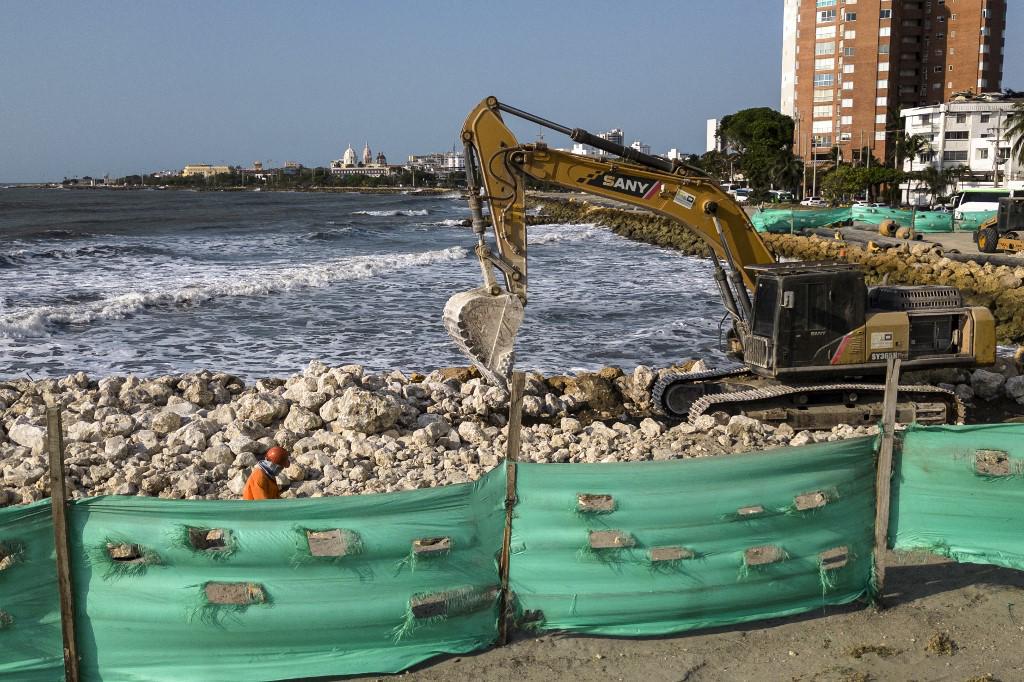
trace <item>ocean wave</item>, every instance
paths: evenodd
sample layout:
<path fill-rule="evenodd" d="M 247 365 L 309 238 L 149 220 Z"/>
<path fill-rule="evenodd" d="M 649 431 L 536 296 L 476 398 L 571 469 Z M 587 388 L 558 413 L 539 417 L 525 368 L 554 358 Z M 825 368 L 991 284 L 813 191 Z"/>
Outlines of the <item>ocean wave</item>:
<path fill-rule="evenodd" d="M 305 235 L 305 239 L 313 241 L 330 241 L 341 237 L 353 229 L 346 226 L 329 230 L 317 231 Z"/>
<path fill-rule="evenodd" d="M 469 219 L 445 219 L 431 224 L 437 226 L 454 227 L 464 227 L 469 226 Z"/>
<path fill-rule="evenodd" d="M 5 254 L 0 254 L 0 267 L 13 267 L 29 264 L 34 261 L 41 260 L 69 260 L 79 258 L 96 258 L 105 259 L 126 256 L 153 255 L 166 253 L 165 251 L 147 246 L 91 245 L 73 248 L 36 250 L 26 248 L 18 249 Z"/>
<path fill-rule="evenodd" d="M 351 215 L 361 215 L 379 217 L 386 217 L 405 216 L 410 217 L 421 216 L 425 216 L 429 214 L 428 209 L 415 209 L 413 210 L 364 210 L 354 211 Z"/>
<path fill-rule="evenodd" d="M 564 242 L 575 242 L 589 240 L 606 236 L 606 232 L 591 225 L 561 225 L 553 228 L 536 226 L 528 231 L 528 245 L 540 245 Z"/>
<path fill-rule="evenodd" d="M 238 274 L 232 273 L 191 283 L 178 288 L 128 292 L 84 303 L 41 306 L 0 316 L 0 337 L 16 338 L 45 337 L 53 326 L 86 325 L 99 321 L 124 319 L 151 308 L 200 305 L 220 298 L 262 296 L 304 288 L 321 288 L 340 281 L 365 279 L 405 269 L 465 259 L 469 252 L 460 246 L 446 249 L 416 253 L 351 257 L 304 267 L 283 267 Z"/>

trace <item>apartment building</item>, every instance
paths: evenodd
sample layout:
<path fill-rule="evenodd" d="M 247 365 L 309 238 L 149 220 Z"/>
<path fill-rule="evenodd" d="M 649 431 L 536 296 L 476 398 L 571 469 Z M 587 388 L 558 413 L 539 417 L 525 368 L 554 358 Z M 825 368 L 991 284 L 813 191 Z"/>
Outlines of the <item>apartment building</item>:
<path fill-rule="evenodd" d="M 901 113 L 907 135 L 917 135 L 927 141 L 927 147 L 914 157 L 904 160 L 903 171 L 920 171 L 930 166 L 943 171 L 952 168 L 962 168 L 966 171 L 960 178 L 961 185 L 969 187 L 1002 186 L 1014 181 L 1024 181 L 1024 169 L 1011 154 L 1013 140 L 1006 134 L 1009 115 L 1016 104 L 1024 99 L 1000 94 L 990 94 L 978 96 L 959 96 L 947 103 L 904 109 Z"/>
<path fill-rule="evenodd" d="M 894 135 L 900 127 L 900 110 L 945 102 L 958 92 L 998 91 L 1001 86 L 1007 0 L 785 0 L 781 110 L 796 120 L 794 150 L 807 160 L 834 160 L 834 146 L 844 161 L 859 161 L 861 148 L 869 148 L 876 158 L 885 159 L 892 148 Z"/>

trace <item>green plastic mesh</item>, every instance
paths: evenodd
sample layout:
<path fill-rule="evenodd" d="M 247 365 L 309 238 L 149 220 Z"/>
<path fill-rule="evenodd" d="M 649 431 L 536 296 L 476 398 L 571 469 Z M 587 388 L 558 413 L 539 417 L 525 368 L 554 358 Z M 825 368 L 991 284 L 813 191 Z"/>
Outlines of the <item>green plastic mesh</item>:
<path fill-rule="evenodd" d="M 679 461 L 589 465 L 522 464 L 518 472 L 519 498 L 513 532 L 511 571 L 520 609 L 542 628 L 621 636 L 655 635 L 797 613 L 825 605 L 846 603 L 867 594 L 870 578 L 874 505 L 873 442 L 869 438 L 746 455 Z M 581 514 L 573 506 L 578 494 L 611 494 L 616 505 L 613 513 Z M 591 532 L 618 531 L 630 547 L 592 548 Z M 822 571 L 820 553 L 845 546 L 850 560 L 841 568 Z M 824 490 L 829 502 L 818 508 L 796 511 L 795 497 Z M 777 547 L 779 560 L 772 563 L 748 563 L 746 550 Z M 652 561 L 652 549 L 686 550 L 688 558 L 674 558 L 670 551 L 663 561 Z"/>
<path fill-rule="evenodd" d="M 897 457 L 890 516 L 889 545 L 898 550 L 932 552 L 963 562 L 991 564 L 1024 570 L 1024 537 L 1020 525 L 1024 499 L 1024 424 L 995 424 L 952 427 L 911 427 L 906 432 L 902 448 Z M 1005 460 L 990 468 L 985 465 L 986 458 L 998 462 L 1002 456 L 1005 452 Z M 980 473 L 977 459 L 979 450 L 983 461 Z"/>

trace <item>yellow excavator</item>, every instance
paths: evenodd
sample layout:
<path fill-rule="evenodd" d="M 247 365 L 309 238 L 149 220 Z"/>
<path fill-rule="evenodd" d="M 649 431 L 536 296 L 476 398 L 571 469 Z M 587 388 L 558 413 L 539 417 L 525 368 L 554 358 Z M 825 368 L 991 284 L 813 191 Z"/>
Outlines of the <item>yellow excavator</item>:
<path fill-rule="evenodd" d="M 571 129 L 487 97 L 471 111 L 460 133 L 465 146 L 468 198 L 483 286 L 451 297 L 442 317 L 452 339 L 490 381 L 506 388 L 513 365 L 515 336 L 522 321 L 528 288 L 525 178 L 626 203 L 669 218 L 702 237 L 710 248 L 715 280 L 731 323 L 727 353 L 743 365 L 729 369 L 663 375 L 653 387 L 654 406 L 671 419 L 694 421 L 704 413 L 741 414 L 771 423 L 787 423 L 796 428 L 826 428 L 839 424 L 874 423 L 880 418 L 884 388 L 877 380 L 891 358 L 900 358 L 906 370 L 988 365 L 995 362 L 995 324 L 988 308 L 965 306 L 958 288 L 946 286 L 868 286 L 858 267 L 836 262 L 777 262 L 742 209 L 716 182 L 694 167 L 619 145 L 578 128 Z M 964 407 L 951 391 L 931 385 L 900 385 L 897 411 L 899 422 L 952 423 L 964 420 Z M 504 122 L 502 113 L 537 124 L 622 159 L 608 160 L 552 149 L 542 143 L 520 144 Z M 489 227 L 493 235 L 493 248 L 487 241 Z"/>

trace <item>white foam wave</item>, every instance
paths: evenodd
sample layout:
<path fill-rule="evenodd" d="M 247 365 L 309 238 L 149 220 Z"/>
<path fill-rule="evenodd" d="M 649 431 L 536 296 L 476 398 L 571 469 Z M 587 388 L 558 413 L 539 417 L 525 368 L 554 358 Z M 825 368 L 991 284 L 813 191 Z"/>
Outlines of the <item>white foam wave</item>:
<path fill-rule="evenodd" d="M 535 226 L 528 229 L 528 244 L 533 245 L 540 245 L 564 242 L 575 242 L 595 239 L 607 236 L 606 232 L 588 224 L 581 225 L 569 225 Z"/>
<path fill-rule="evenodd" d="M 219 298 L 238 296 L 263 296 L 302 288 L 323 287 L 339 281 L 366 279 L 405 269 L 467 258 L 469 252 L 460 246 L 447 249 L 415 253 L 350 257 L 304 267 L 282 267 L 239 274 L 231 273 L 192 282 L 176 289 L 159 289 L 129 292 L 84 303 L 41 306 L 26 310 L 0 314 L 0 337 L 21 338 L 46 336 L 50 327 L 56 325 L 86 325 L 97 321 L 122 319 L 154 307 L 194 306 Z"/>
<path fill-rule="evenodd" d="M 429 214 L 428 209 L 417 209 L 415 210 L 364 210 L 354 211 L 351 215 L 362 215 L 378 217 L 385 217 L 406 216 L 410 217 L 421 216 L 425 216 Z"/>
<path fill-rule="evenodd" d="M 467 219 L 445 219 L 434 223 L 431 224 L 438 226 L 455 227 L 463 227 Z"/>

